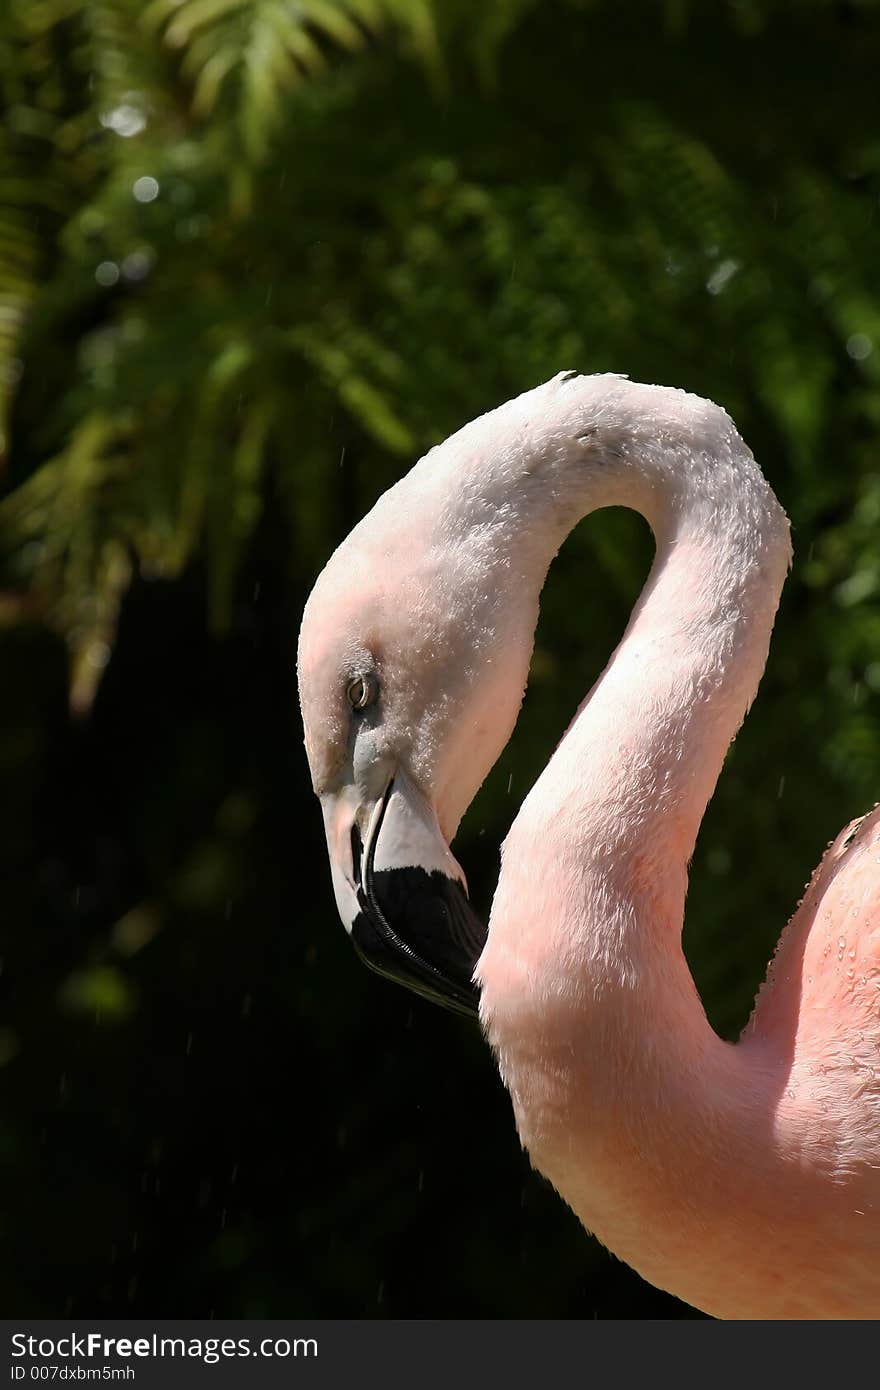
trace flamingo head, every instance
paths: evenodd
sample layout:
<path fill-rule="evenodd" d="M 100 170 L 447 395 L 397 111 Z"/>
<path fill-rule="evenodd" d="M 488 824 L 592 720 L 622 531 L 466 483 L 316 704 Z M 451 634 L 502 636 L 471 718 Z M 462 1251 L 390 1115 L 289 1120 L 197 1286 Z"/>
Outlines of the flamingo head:
<path fill-rule="evenodd" d="M 472 975 L 487 933 L 468 903 L 465 876 L 448 845 L 464 811 L 509 737 L 519 710 L 528 669 L 538 602 L 511 601 L 511 577 L 496 536 L 486 536 L 442 500 L 452 495 L 442 449 L 434 451 L 383 497 L 336 551 L 317 581 L 304 612 L 299 644 L 298 673 L 306 747 L 314 788 L 321 802 L 337 908 L 359 954 L 371 968 L 456 1011 L 475 1015 L 479 1003 Z"/>

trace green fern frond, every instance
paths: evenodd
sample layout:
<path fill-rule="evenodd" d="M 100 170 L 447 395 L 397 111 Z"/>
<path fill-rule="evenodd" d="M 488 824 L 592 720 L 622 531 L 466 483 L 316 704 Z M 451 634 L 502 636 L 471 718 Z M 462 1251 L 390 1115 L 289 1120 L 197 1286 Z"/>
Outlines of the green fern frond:
<path fill-rule="evenodd" d="M 19 342 L 28 311 L 37 291 L 37 276 L 41 261 L 42 245 L 40 236 L 34 229 L 34 207 L 40 202 L 40 187 L 9 168 L 13 162 L 11 153 L 0 146 L 0 472 L 9 448 L 9 412 L 20 375 Z"/>
<path fill-rule="evenodd" d="M 436 28 L 429 0 L 152 0 L 141 17 L 145 28 L 161 35 L 166 46 L 178 55 L 180 72 L 191 86 L 191 106 L 195 116 L 209 117 L 225 98 L 231 100 L 239 133 L 249 158 L 263 160 L 291 96 L 303 81 L 319 75 L 334 50 L 351 54 L 364 49 L 381 29 L 394 26 L 407 35 L 422 58 L 433 63 L 438 55 Z"/>
<path fill-rule="evenodd" d="M 126 474 L 128 450 L 127 431 L 110 418 L 96 414 L 86 417 L 74 433 L 66 449 L 35 472 L 30 479 L 0 503 L 0 525 L 4 534 L 20 545 L 28 540 L 39 553 L 33 572 L 32 591 L 40 601 L 45 616 L 67 638 L 71 653 L 71 703 L 76 710 L 87 708 L 110 653 L 120 602 L 132 574 L 125 538 L 125 526 L 119 511 L 119 486 Z"/>

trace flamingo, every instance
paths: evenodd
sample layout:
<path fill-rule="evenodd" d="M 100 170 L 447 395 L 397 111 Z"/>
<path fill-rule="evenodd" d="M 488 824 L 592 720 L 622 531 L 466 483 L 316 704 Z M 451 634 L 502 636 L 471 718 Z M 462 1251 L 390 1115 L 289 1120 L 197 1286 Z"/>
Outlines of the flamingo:
<path fill-rule="evenodd" d="M 303 614 L 298 663 L 306 751 L 323 813 L 338 911 L 357 949 L 371 967 L 450 1007 L 478 1015 L 512 1101 L 518 1134 L 533 1163 L 601 1242 L 655 1285 L 716 1317 L 737 1319 L 873 1318 L 880 1309 L 880 808 L 852 823 L 831 844 L 781 938 L 745 1030 L 736 1044 L 719 1039 L 707 1019 L 680 944 L 688 865 L 725 753 L 756 693 L 791 552 L 787 518 L 725 410 L 694 395 L 617 376 L 563 373 L 468 424 L 425 456 L 357 525 L 320 574 Z M 655 561 L 622 640 L 527 797 L 508 832 L 487 934 L 468 905 L 464 875 L 449 847 L 463 813 L 512 732 L 524 693 L 542 584 L 557 548 L 582 515 L 613 503 L 644 514 L 656 539 Z"/>

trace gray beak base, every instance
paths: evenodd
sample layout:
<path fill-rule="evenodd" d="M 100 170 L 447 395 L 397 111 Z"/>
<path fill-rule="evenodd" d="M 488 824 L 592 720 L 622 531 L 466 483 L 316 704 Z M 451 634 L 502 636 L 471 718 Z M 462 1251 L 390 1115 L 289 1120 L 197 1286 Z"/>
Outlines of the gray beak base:
<path fill-rule="evenodd" d="M 378 850 L 384 820 L 394 787 L 393 782 L 386 792 L 365 847 L 355 824 L 351 830 L 353 867 L 359 909 L 350 928 L 353 944 L 364 963 L 376 972 L 453 1011 L 475 1018 L 478 1014 L 479 994 L 472 977 L 488 933 L 469 905 L 463 882 L 437 867 L 383 865 Z M 445 856 L 454 864 L 444 843 Z"/>

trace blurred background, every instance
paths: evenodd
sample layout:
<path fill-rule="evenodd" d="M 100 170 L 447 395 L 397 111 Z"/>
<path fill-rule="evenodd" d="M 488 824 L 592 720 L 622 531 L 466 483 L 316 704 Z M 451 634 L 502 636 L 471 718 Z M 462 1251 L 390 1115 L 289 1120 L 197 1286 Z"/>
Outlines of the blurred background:
<path fill-rule="evenodd" d="M 729 408 L 793 520 L 795 555 L 765 681 L 707 815 L 693 867 L 685 945 L 712 1022 L 728 1038 L 742 1028 L 777 935 L 826 843 L 880 788 L 880 143 L 877 0 L 738 0 L 706 8 L 685 0 L 148 0 L 5 0 L 0 16 L 0 662 L 2 929 L 0 1305 L 6 1315 L 674 1318 L 700 1316 L 642 1281 L 592 1242 L 520 1153 L 507 1100 L 476 1029 L 363 971 L 337 922 L 297 710 L 294 663 L 299 614 L 317 571 L 352 524 L 423 451 L 470 418 L 563 369 L 621 372 L 705 394 Z M 499 844 L 524 794 L 619 636 L 651 560 L 651 539 L 639 517 L 607 510 L 584 521 L 562 552 L 546 589 L 529 692 L 515 737 L 472 808 L 455 845 L 482 913 L 490 904 Z"/>

